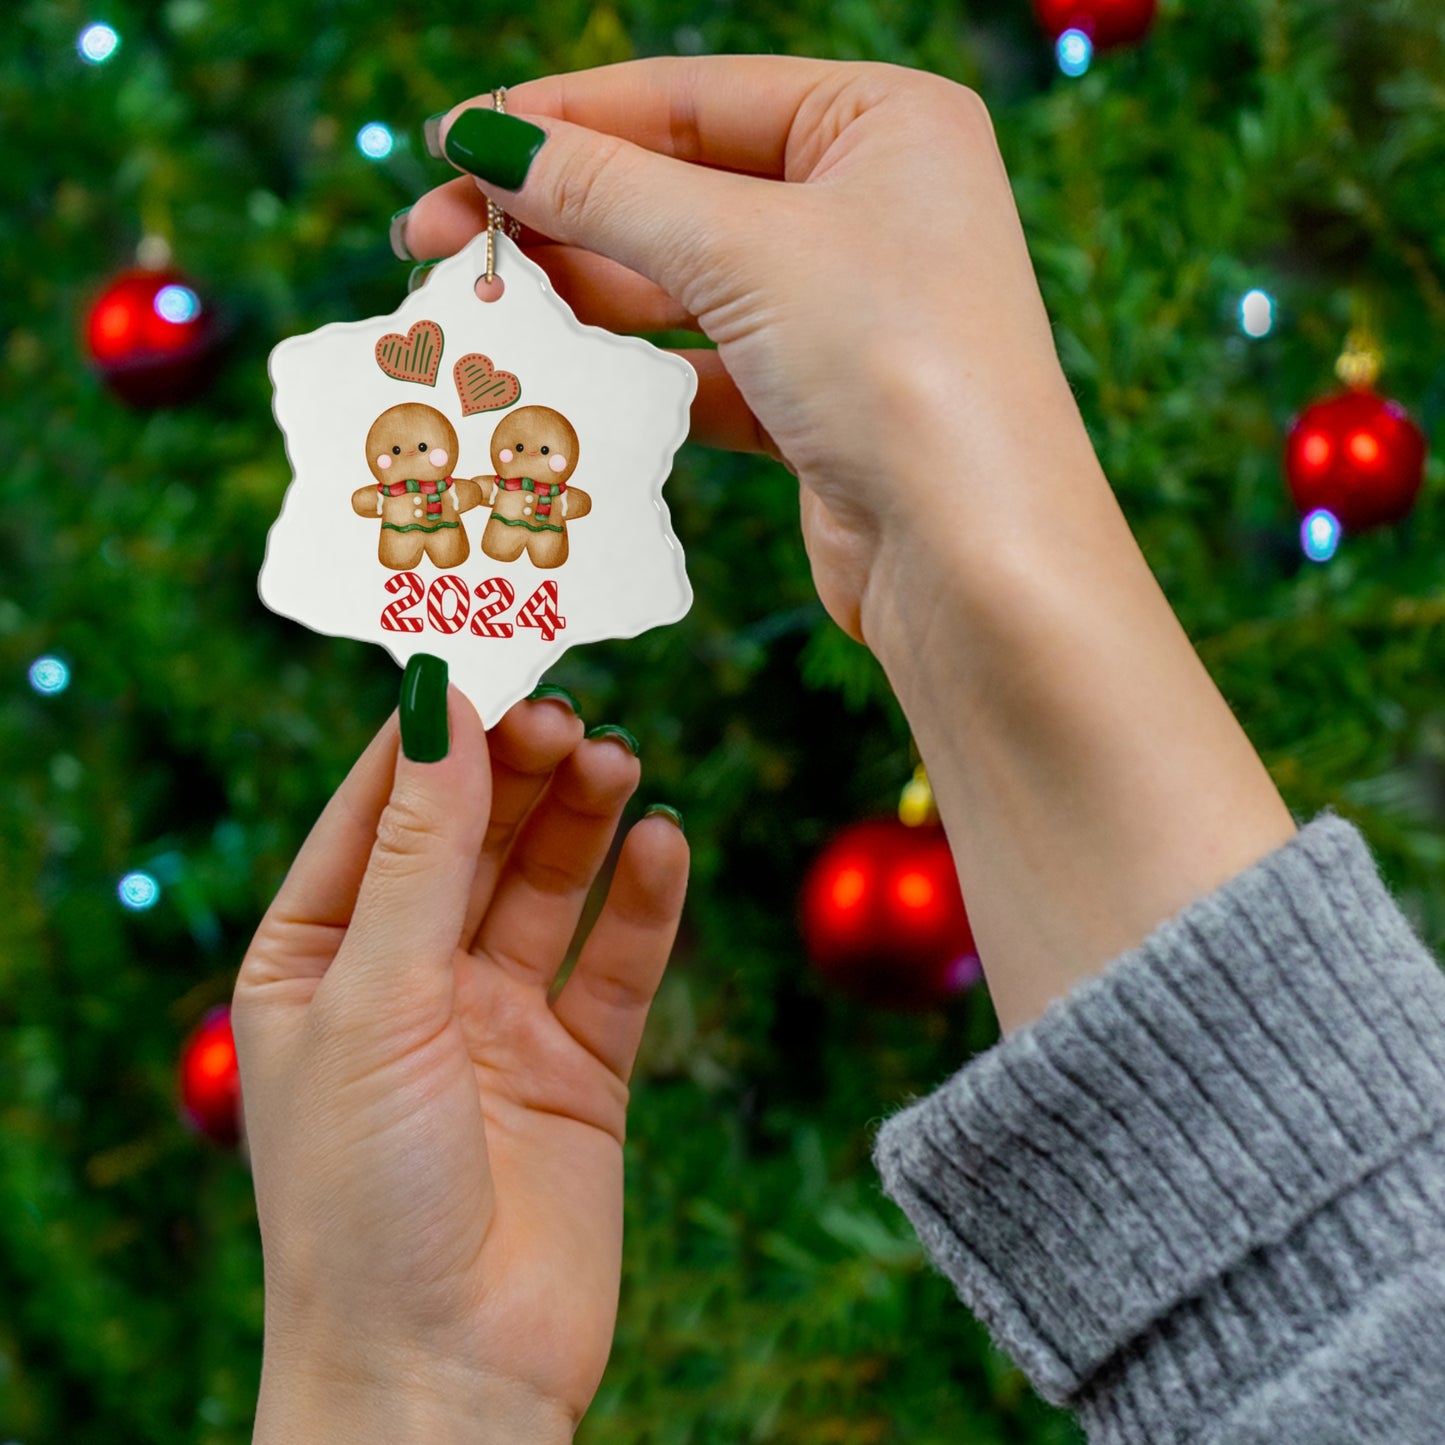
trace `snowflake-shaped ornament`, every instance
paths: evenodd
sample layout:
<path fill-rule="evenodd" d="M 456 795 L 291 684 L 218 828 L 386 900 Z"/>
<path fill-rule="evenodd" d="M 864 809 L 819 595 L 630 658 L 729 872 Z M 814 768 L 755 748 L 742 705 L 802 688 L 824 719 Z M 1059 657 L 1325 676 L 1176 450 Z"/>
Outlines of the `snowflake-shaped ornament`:
<path fill-rule="evenodd" d="M 388 316 L 331 325 L 278 344 L 269 358 L 276 413 L 294 475 L 269 536 L 258 587 L 265 606 L 320 633 L 381 643 L 402 666 L 418 650 L 442 657 L 488 727 L 532 688 L 568 645 L 629 636 L 683 617 L 692 601 L 683 559 L 661 491 L 685 435 L 697 377 L 690 365 L 646 343 L 580 323 L 537 267 L 505 235 L 496 236 L 496 268 L 506 284 L 501 299 L 483 303 L 473 289 L 485 267 L 485 236 L 430 272 L 427 283 Z"/>

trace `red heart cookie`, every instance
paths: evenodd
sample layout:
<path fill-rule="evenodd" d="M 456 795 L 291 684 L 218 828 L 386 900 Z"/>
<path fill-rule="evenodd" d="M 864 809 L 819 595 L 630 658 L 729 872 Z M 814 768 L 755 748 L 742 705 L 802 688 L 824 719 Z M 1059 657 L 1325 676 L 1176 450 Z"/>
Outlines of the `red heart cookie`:
<path fill-rule="evenodd" d="M 431 386 L 435 384 L 443 349 L 443 333 L 439 324 L 430 320 L 422 320 L 412 325 L 404 337 L 398 333 L 388 333 L 377 342 L 375 354 L 378 365 L 387 374 L 397 379 Z"/>
<path fill-rule="evenodd" d="M 520 397 L 520 380 L 512 373 L 495 369 L 490 358 L 479 353 L 469 353 L 457 361 L 454 368 L 454 378 L 464 416 L 483 411 L 508 407 Z"/>

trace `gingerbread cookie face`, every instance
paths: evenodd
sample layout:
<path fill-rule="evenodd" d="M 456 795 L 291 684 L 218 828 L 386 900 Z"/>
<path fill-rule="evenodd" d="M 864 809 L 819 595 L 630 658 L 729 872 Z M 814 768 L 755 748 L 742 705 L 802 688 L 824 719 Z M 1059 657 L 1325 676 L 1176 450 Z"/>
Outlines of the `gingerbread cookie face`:
<path fill-rule="evenodd" d="M 457 434 L 451 423 L 433 407 L 420 403 L 404 403 L 390 407 L 373 422 L 366 439 L 367 464 L 376 480 L 381 483 L 413 478 L 419 481 L 438 481 L 450 475 L 455 467 L 458 453 Z"/>
<path fill-rule="evenodd" d="M 683 616 L 692 597 L 662 491 L 674 454 L 687 435 L 697 372 L 646 342 L 578 323 L 539 267 L 506 235 L 496 236 L 496 267 L 507 283 L 500 299 L 484 304 L 474 289 L 488 262 L 483 235 L 427 272 L 427 282 L 384 316 L 333 324 L 280 343 L 269 360 L 276 410 L 294 477 L 268 538 L 259 591 L 269 609 L 323 633 L 376 642 L 402 664 L 418 651 L 441 657 L 488 727 L 532 688 L 570 646 L 626 637 Z"/>
<path fill-rule="evenodd" d="M 558 483 L 566 483 L 576 469 L 579 447 L 577 433 L 566 417 L 550 407 L 534 405 L 519 408 L 497 424 L 491 439 L 491 459 L 498 476 L 511 479 L 526 477 Z"/>

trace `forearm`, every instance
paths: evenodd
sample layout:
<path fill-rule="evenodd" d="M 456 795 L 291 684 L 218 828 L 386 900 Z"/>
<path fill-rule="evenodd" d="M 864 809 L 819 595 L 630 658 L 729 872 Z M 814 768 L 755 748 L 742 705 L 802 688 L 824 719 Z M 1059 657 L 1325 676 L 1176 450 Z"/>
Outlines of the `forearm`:
<path fill-rule="evenodd" d="M 865 599 L 862 626 L 909 718 L 954 852 L 976 941 L 1004 1031 L 1028 1021 L 1166 920 L 1292 837 L 1296 827 L 1260 759 L 1204 668 L 1142 556 L 1082 430 L 1054 422 L 1032 443 L 1024 426 L 997 446 L 998 475 L 986 509 L 882 540 Z"/>

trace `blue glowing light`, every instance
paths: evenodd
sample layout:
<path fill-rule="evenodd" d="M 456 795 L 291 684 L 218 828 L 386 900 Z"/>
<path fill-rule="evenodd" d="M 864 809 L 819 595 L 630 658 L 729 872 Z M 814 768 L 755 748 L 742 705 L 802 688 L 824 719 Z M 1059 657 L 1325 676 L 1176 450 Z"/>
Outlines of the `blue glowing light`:
<path fill-rule="evenodd" d="M 119 46 L 119 35 L 109 24 L 95 23 L 86 27 L 77 39 L 77 50 L 83 60 L 95 65 L 102 64 L 113 56 Z"/>
<path fill-rule="evenodd" d="M 1241 329 L 1249 336 L 1259 338 L 1269 334 L 1274 324 L 1274 300 L 1268 293 L 1259 289 L 1252 289 L 1241 299 L 1239 311 Z"/>
<path fill-rule="evenodd" d="M 379 122 L 371 122 L 362 127 L 356 138 L 357 146 L 366 157 L 375 160 L 381 160 L 390 155 L 395 145 L 393 132 L 385 125 Z"/>
<path fill-rule="evenodd" d="M 166 321 L 175 324 L 184 324 L 194 319 L 200 314 L 202 307 L 199 297 L 191 288 L 177 284 L 168 284 L 160 289 L 156 295 L 153 304 L 156 314 Z"/>
<path fill-rule="evenodd" d="M 123 876 L 116 891 L 121 902 L 126 908 L 135 911 L 143 911 L 153 906 L 159 899 L 161 891 L 160 886 L 156 879 L 146 872 L 135 871 Z"/>
<path fill-rule="evenodd" d="M 1323 507 L 1309 513 L 1301 524 L 1301 545 L 1306 557 L 1315 562 L 1327 561 L 1336 553 L 1342 533 L 1341 524 L 1333 514 Z"/>
<path fill-rule="evenodd" d="M 1066 75 L 1072 77 L 1082 76 L 1088 70 L 1092 60 L 1094 46 L 1088 35 L 1081 30 L 1074 28 L 1065 31 L 1058 38 L 1056 45 L 1056 56 L 1061 71 Z"/>
<path fill-rule="evenodd" d="M 53 695 L 64 691 L 70 683 L 70 669 L 64 662 L 54 657 L 46 656 L 38 659 L 31 665 L 28 675 L 30 684 L 35 691 L 44 695 Z"/>

